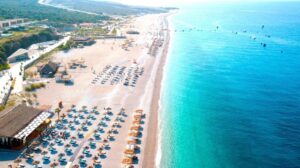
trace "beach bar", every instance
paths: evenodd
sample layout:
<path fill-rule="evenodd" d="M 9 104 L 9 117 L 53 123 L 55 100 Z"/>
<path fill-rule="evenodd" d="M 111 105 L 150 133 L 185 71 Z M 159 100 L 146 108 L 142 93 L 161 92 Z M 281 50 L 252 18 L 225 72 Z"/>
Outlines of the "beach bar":
<path fill-rule="evenodd" d="M 22 148 L 27 145 L 34 139 L 40 135 L 46 130 L 47 130 L 50 124 L 50 119 L 51 113 L 46 110 L 39 109 L 31 107 L 24 105 L 19 105 L 9 110 L 1 112 L 0 117 L 0 148 L 17 150 Z"/>

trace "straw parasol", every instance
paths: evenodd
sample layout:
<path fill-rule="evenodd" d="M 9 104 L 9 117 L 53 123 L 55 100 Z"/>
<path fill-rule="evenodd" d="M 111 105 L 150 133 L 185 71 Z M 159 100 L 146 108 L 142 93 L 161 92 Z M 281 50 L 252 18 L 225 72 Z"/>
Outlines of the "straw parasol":
<path fill-rule="evenodd" d="M 73 165 L 72 168 L 79 168 L 79 165 L 75 164 L 77 165 Z"/>
<path fill-rule="evenodd" d="M 35 161 L 31 164 L 36 165 L 40 164 L 40 161 Z"/>
<path fill-rule="evenodd" d="M 130 129 L 130 130 L 139 131 L 140 127 L 141 126 L 132 126 Z"/>
<path fill-rule="evenodd" d="M 126 154 L 132 155 L 135 154 L 134 150 L 130 149 L 127 149 L 123 152 Z"/>
<path fill-rule="evenodd" d="M 140 121 L 135 120 L 134 122 L 133 120 L 133 124 L 140 124 Z"/>
<path fill-rule="evenodd" d="M 129 134 L 129 136 L 137 137 L 138 136 L 138 132 L 134 131 L 131 131 Z"/>
<path fill-rule="evenodd" d="M 134 112 L 138 113 L 143 113 L 143 110 L 141 109 L 139 109 Z"/>
<path fill-rule="evenodd" d="M 18 159 L 14 160 L 14 163 L 18 163 L 22 162 L 22 159 L 20 158 L 16 158 Z"/>
<path fill-rule="evenodd" d="M 133 163 L 132 158 L 127 157 L 122 160 L 122 164 L 132 164 Z"/>
<path fill-rule="evenodd" d="M 49 152 L 47 151 L 41 151 L 43 152 L 40 154 L 45 155 Z"/>
<path fill-rule="evenodd" d="M 138 142 L 136 140 L 129 140 L 128 139 L 127 144 L 132 144 L 134 145 Z"/>

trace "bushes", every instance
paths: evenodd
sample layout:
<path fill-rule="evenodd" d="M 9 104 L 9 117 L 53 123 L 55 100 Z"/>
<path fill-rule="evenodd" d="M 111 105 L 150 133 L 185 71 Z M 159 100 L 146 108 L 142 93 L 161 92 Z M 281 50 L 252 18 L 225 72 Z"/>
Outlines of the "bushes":
<path fill-rule="evenodd" d="M 14 107 L 16 104 L 15 100 L 11 100 L 7 102 L 6 105 L 0 105 L 0 112 L 4 110 L 8 107 Z"/>
<path fill-rule="evenodd" d="M 0 105 L 0 111 L 2 111 L 6 108 L 5 107 L 4 105 Z"/>
<path fill-rule="evenodd" d="M 75 42 L 73 40 L 69 40 L 69 42 L 68 40 L 64 46 L 63 44 L 58 47 L 60 50 L 67 51 L 74 47 L 75 46 Z"/>
<path fill-rule="evenodd" d="M 41 5 L 36 1 L 38 0 L 0 0 L 0 16 L 7 19 L 10 18 L 27 18 L 35 20 L 42 20 L 47 19 L 51 22 L 66 23 L 75 24 L 73 23 L 92 22 L 96 22 L 100 20 L 104 20 L 108 19 L 108 17 L 103 15 L 92 15 L 79 12 L 71 11 L 43 5 Z"/>
<path fill-rule="evenodd" d="M 46 85 L 43 83 L 34 83 L 36 84 L 32 84 L 30 85 L 25 87 L 25 91 L 29 92 L 34 91 L 37 89 L 44 88 Z"/>
<path fill-rule="evenodd" d="M 0 71 L 5 70 L 10 68 L 10 65 L 8 64 L 1 64 L 1 61 L 0 63 Z"/>

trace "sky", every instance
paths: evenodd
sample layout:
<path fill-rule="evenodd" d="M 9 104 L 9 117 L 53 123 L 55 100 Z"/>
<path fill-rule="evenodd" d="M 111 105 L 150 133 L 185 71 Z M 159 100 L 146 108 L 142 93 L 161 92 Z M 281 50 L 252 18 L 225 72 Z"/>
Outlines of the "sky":
<path fill-rule="evenodd" d="M 164 6 L 179 5 L 185 3 L 195 3 L 201 1 L 205 1 L 203 0 L 110 0 L 113 1 L 125 4 L 135 5 L 152 6 Z"/>
<path fill-rule="evenodd" d="M 107 0 L 110 1 L 118 2 L 120 3 L 132 5 L 152 6 L 178 6 L 181 4 L 193 3 L 210 2 L 232 2 L 239 1 L 237 2 L 250 1 L 259 1 L 257 2 L 264 1 L 300 1 L 298 0 Z"/>

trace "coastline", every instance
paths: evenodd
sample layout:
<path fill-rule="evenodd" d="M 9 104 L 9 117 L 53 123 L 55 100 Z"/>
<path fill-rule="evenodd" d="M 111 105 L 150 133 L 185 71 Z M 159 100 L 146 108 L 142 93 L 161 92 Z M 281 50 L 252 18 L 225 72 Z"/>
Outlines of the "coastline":
<path fill-rule="evenodd" d="M 144 152 L 144 154 L 142 166 L 144 168 L 155 168 L 156 166 L 156 157 L 158 149 L 159 131 L 158 132 L 159 120 L 160 100 L 161 96 L 162 84 L 163 80 L 164 70 L 167 60 L 169 50 L 170 46 L 171 35 L 169 29 L 170 28 L 169 17 L 174 13 L 169 13 L 168 15 L 164 17 L 164 21 L 166 25 L 167 31 L 165 39 L 166 41 L 163 50 L 161 54 L 161 58 L 157 71 L 154 83 L 153 93 L 150 108 L 150 109 L 147 134 Z"/>

